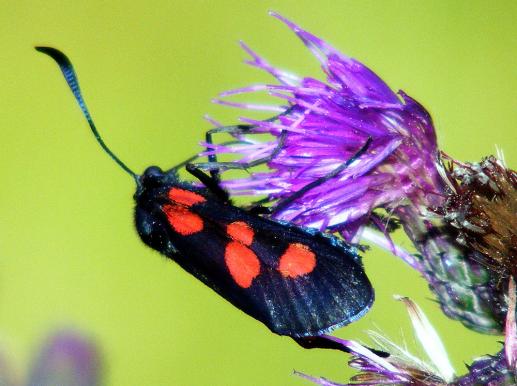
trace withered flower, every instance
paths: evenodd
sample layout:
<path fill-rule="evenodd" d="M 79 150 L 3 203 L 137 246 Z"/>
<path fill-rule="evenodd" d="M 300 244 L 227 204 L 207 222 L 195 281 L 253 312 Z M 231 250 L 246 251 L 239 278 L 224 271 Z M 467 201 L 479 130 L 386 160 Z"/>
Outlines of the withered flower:
<path fill-rule="evenodd" d="M 501 161 L 494 157 L 489 157 L 479 163 L 462 163 L 445 156 L 449 163 L 445 168 L 445 177 L 451 189 L 444 206 L 439 209 L 447 222 L 458 230 L 457 241 L 479 253 L 479 261 L 504 277 L 517 275 L 517 173 L 505 167 Z"/>

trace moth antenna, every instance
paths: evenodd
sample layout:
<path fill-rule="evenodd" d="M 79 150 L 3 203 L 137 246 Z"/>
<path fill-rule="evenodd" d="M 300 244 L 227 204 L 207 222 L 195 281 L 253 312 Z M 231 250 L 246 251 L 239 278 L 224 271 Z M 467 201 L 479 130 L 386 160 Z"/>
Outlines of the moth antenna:
<path fill-rule="evenodd" d="M 73 94 L 97 141 L 106 153 L 124 170 L 134 178 L 139 186 L 139 176 L 135 173 L 118 158 L 107 146 L 100 135 L 83 98 L 79 85 L 78 79 L 72 64 L 66 55 L 57 49 L 50 47 L 37 46 L 35 49 L 49 56 L 57 62 L 63 74 L 65 79 Z"/>

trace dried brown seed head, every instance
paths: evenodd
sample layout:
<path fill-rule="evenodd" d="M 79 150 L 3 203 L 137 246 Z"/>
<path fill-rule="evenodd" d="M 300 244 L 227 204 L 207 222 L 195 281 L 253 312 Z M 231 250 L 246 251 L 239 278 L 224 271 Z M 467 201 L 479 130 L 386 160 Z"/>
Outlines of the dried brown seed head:
<path fill-rule="evenodd" d="M 445 175 L 451 188 L 444 205 L 439 211 L 447 222 L 458 230 L 458 241 L 479 253 L 480 261 L 493 270 L 505 277 L 511 275 L 517 278 L 517 173 L 511 169 L 507 169 L 499 160 L 492 156 L 479 163 L 460 163 L 444 156 L 449 161 L 445 168 Z"/>

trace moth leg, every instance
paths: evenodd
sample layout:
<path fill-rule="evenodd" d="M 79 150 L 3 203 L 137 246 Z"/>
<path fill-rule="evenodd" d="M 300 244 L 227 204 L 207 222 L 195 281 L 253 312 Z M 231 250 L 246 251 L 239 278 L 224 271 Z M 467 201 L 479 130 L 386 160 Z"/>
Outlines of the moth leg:
<path fill-rule="evenodd" d="M 266 215 L 272 214 L 272 207 L 267 207 L 262 205 L 270 202 L 270 199 L 267 197 L 260 200 L 254 202 L 249 205 L 246 206 L 242 209 L 244 209 L 250 213 L 250 214 L 255 215 L 268 214 Z"/>
<path fill-rule="evenodd" d="M 166 173 L 168 173 L 171 171 L 176 171 L 189 164 L 190 164 L 197 159 L 201 157 L 199 154 L 195 154 L 187 159 L 169 169 Z M 224 145 L 241 144 L 247 143 L 244 141 L 235 140 L 233 141 L 227 141 L 220 144 Z"/>
<path fill-rule="evenodd" d="M 268 162 L 278 154 L 283 146 L 286 136 L 286 132 L 282 131 L 280 135 L 278 144 L 270 155 L 248 163 L 239 164 L 231 162 L 218 162 L 215 153 L 208 156 L 209 162 L 205 163 L 190 163 L 198 157 L 193 157 L 178 166 L 186 165 L 187 171 L 197 178 L 208 188 L 225 202 L 229 202 L 229 195 L 224 189 L 220 187 L 220 171 L 231 169 L 246 169 Z M 213 144 L 211 135 L 215 132 L 223 132 L 227 129 L 231 129 L 237 127 L 243 128 L 246 125 L 238 125 L 218 128 L 208 131 L 206 137 L 206 143 Z M 256 126 L 246 126 L 248 131 Z M 245 141 L 233 141 L 230 143 L 242 143 Z M 208 170 L 210 175 L 205 174 L 202 170 Z M 270 119 L 276 119 L 276 117 Z"/>
<path fill-rule="evenodd" d="M 217 162 L 215 154 L 208 156 L 210 162 L 202 163 L 195 164 L 201 169 L 210 171 L 211 175 L 214 176 L 214 174 L 218 176 L 219 172 L 231 169 L 247 170 L 248 169 L 268 162 L 275 158 L 279 153 L 285 143 L 285 140 L 287 135 L 287 131 L 282 131 L 279 137 L 277 146 L 275 148 L 269 155 L 246 163 L 230 162 Z M 210 142 L 207 140 L 208 144 L 213 142 Z"/>
<path fill-rule="evenodd" d="M 222 201 L 226 203 L 230 203 L 229 195 L 220 185 L 218 180 L 211 176 L 205 173 L 195 164 L 187 163 L 186 166 L 186 170 L 195 177 L 201 182 L 214 194 Z"/>
<path fill-rule="evenodd" d="M 176 168 L 186 165 L 187 171 L 197 178 L 218 197 L 225 202 L 229 202 L 229 195 L 220 185 L 220 172 L 229 169 L 240 169 L 244 170 L 267 162 L 276 157 L 283 147 L 287 135 L 287 131 L 282 131 L 279 137 L 278 143 L 274 150 L 268 156 L 246 163 L 241 164 L 232 162 L 218 162 L 216 154 L 212 154 L 208 155 L 208 163 L 190 163 L 199 157 L 195 156 L 175 167 Z M 240 125 L 227 126 L 215 128 L 207 131 L 205 137 L 206 144 L 213 144 L 213 135 L 219 133 L 228 133 L 234 136 L 250 133 L 257 125 L 240 124 Z M 291 106 L 281 113 L 270 118 L 264 120 L 264 122 L 272 122 L 289 113 L 293 110 L 294 106 Z M 222 143 L 224 144 L 245 143 L 245 141 L 239 140 Z M 210 175 L 205 174 L 202 170 L 208 170 Z"/>
<path fill-rule="evenodd" d="M 316 336 L 312 337 L 308 337 L 298 338 L 292 337 L 292 339 L 302 347 L 306 349 L 332 349 L 341 351 L 347 353 L 353 354 L 353 352 L 345 346 L 339 343 L 329 339 L 323 336 Z M 364 346 L 375 354 L 380 357 L 385 358 L 389 357 L 391 355 L 389 353 Z"/>
<path fill-rule="evenodd" d="M 222 162 L 218 162 L 215 154 L 208 155 L 208 162 L 204 163 L 198 163 L 197 166 L 201 169 L 210 171 L 211 176 L 217 180 L 221 179 L 218 174 L 222 171 L 230 169 L 239 169 L 243 170 L 268 162 L 278 155 L 285 142 L 286 135 L 285 131 L 282 131 L 279 138 L 279 143 L 270 155 L 248 163 Z M 239 125 L 227 126 L 215 128 L 207 131 L 205 137 L 206 142 L 209 144 L 213 144 L 213 135 L 219 133 L 227 133 L 233 136 L 237 136 L 241 134 L 248 134 L 258 125 L 240 124 Z M 294 109 L 294 105 L 288 108 L 283 112 L 270 118 L 263 120 L 263 122 L 272 122 L 289 113 Z"/>
<path fill-rule="evenodd" d="M 326 175 L 319 178 L 306 185 L 296 192 L 292 194 L 284 199 L 280 200 L 273 208 L 273 212 L 280 212 L 302 196 L 309 191 L 331 179 L 335 177 L 366 152 L 370 145 L 372 141 L 372 137 L 368 137 L 368 138 L 361 148 L 345 162 L 330 172 Z"/>

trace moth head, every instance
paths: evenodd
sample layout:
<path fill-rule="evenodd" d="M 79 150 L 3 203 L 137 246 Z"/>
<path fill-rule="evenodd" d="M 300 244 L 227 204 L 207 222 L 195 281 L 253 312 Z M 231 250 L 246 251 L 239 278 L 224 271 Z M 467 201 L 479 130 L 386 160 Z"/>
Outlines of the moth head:
<path fill-rule="evenodd" d="M 139 178 L 139 184 L 144 188 L 154 188 L 158 187 L 163 184 L 163 179 L 164 181 L 165 174 L 162 169 L 156 166 L 149 166 Z"/>
<path fill-rule="evenodd" d="M 137 178 L 137 190 L 135 196 L 135 200 L 139 197 L 145 192 L 147 192 L 155 190 L 174 184 L 178 182 L 178 174 L 175 167 L 167 171 L 163 171 L 160 167 L 156 166 L 150 166 L 139 176 Z"/>

